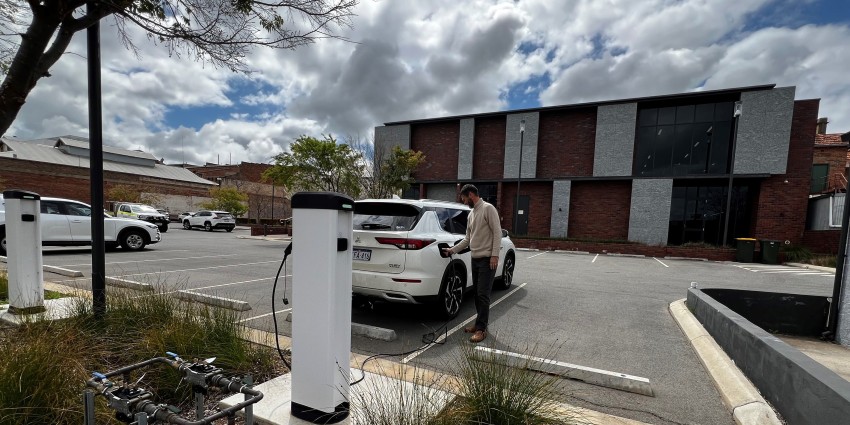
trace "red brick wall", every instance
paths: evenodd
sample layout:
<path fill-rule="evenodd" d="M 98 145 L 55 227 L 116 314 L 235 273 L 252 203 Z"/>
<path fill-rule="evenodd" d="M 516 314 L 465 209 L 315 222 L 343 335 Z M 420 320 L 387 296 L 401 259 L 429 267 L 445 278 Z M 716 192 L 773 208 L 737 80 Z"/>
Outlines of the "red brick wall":
<path fill-rule="evenodd" d="M 499 179 L 503 178 L 504 172 L 504 165 L 506 126 L 506 115 L 494 117 L 476 118 L 475 123 L 473 151 L 473 179 Z"/>
<path fill-rule="evenodd" d="M 65 166 L 12 159 L 0 158 L 0 173 L 7 189 L 20 189 L 32 191 L 44 196 L 68 198 L 90 203 L 90 190 L 89 169 Z M 156 179 L 147 179 L 140 176 L 104 171 L 104 192 L 117 185 L 127 185 L 135 187 L 145 192 L 154 192 L 163 194 L 197 196 L 209 196 L 209 186 L 189 183 L 182 184 Z"/>
<path fill-rule="evenodd" d="M 553 184 L 549 182 L 522 182 L 520 186 L 520 195 L 529 195 L 529 211 L 528 236 L 550 237 L 552 189 Z M 499 211 L 502 218 L 502 227 L 512 231 L 514 218 L 513 213 L 516 201 L 516 181 L 512 182 L 504 182 L 499 197 Z"/>
<path fill-rule="evenodd" d="M 594 239 L 627 240 L 631 200 L 631 181 L 573 181 L 571 186 L 568 231 L 568 237 L 573 238 Z"/>
<path fill-rule="evenodd" d="M 814 147 L 813 164 L 829 164 L 828 175 L 829 177 L 827 190 L 832 190 L 838 187 L 844 188 L 844 180 L 840 179 L 840 176 L 836 176 L 837 173 L 841 174 L 845 174 L 845 169 L 847 161 L 847 156 L 848 148 L 846 145 L 842 146 L 826 146 L 818 145 Z"/>
<path fill-rule="evenodd" d="M 840 230 L 825 230 L 819 231 L 805 230 L 802 241 L 802 245 L 810 249 L 812 252 L 822 254 L 837 254 L 840 244 Z"/>
<path fill-rule="evenodd" d="M 596 116 L 596 108 L 591 109 L 544 112 L 540 114 L 540 121 L 537 164 L 537 178 L 554 178 L 572 176 L 592 176 L 595 144 Z"/>
<path fill-rule="evenodd" d="M 810 187 L 815 133 L 816 128 L 812 124 L 818 119 L 819 99 L 795 101 L 786 174 L 773 176 L 764 180 L 761 185 L 757 205 L 758 215 L 754 231 L 754 237 L 761 239 L 789 240 L 795 244 L 800 244 L 805 227 L 808 197 Z"/>
<path fill-rule="evenodd" d="M 460 125 L 460 120 L 454 120 L 431 123 L 411 125 L 411 150 L 423 152 L 425 159 L 413 174 L 415 180 L 431 181 L 435 180 L 446 181 L 456 181 L 458 174 L 458 149 Z"/>

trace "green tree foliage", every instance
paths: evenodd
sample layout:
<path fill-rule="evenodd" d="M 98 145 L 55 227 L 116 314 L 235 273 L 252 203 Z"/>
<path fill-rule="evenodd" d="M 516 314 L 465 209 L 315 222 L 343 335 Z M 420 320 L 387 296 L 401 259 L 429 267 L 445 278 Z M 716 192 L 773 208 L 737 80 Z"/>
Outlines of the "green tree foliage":
<path fill-rule="evenodd" d="M 166 48 L 174 56 L 184 55 L 238 72 L 249 72 L 245 59 L 252 46 L 262 46 L 280 49 L 291 49 L 312 43 L 319 38 L 343 38 L 335 34 L 340 28 L 350 26 L 350 19 L 359 0 L 101 0 L 94 2 L 83 0 L 1 0 L 0 5 L 0 75 L 5 75 L 0 88 L 0 136 L 6 132 L 39 79 L 50 76 L 49 70 L 65 52 L 75 34 L 90 27 L 104 18 L 111 17 L 124 45 L 136 54 L 139 50 L 132 40 L 130 27 L 140 27 L 151 41 Z"/>
<path fill-rule="evenodd" d="M 134 203 L 140 203 L 153 206 L 156 206 L 161 203 L 162 199 L 161 195 L 150 193 L 144 193 L 139 189 L 135 187 L 127 185 L 116 185 L 107 190 L 106 195 L 108 201 Z"/>
<path fill-rule="evenodd" d="M 379 153 L 375 154 L 374 171 L 373 176 L 366 181 L 366 193 L 368 197 L 375 198 L 388 198 L 394 195 L 398 195 L 410 186 L 411 176 L 413 172 L 425 158 L 423 153 L 416 151 L 402 149 L 395 145 L 387 156 Z"/>
<path fill-rule="evenodd" d="M 240 217 L 246 213 L 248 209 L 246 203 L 248 200 L 248 195 L 241 192 L 235 187 L 215 187 L 210 189 L 210 194 L 211 200 L 200 204 L 203 209 L 225 211 L 232 213 L 236 217 Z"/>
<path fill-rule="evenodd" d="M 321 139 L 307 136 L 301 136 L 289 146 L 290 151 L 275 156 L 275 165 L 264 172 L 263 177 L 268 180 L 285 186 L 293 193 L 299 191 L 329 191 L 342 193 L 358 199 L 362 190 L 363 168 L 363 159 L 361 154 L 346 144 L 340 144 L 331 136 L 325 136 Z"/>

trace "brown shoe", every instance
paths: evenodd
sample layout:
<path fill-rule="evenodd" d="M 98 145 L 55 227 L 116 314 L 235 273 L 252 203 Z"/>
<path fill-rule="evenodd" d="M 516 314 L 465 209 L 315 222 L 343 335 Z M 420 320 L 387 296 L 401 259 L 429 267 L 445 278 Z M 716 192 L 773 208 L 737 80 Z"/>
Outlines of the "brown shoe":
<path fill-rule="evenodd" d="M 487 336 L 487 332 L 482 330 L 478 330 L 469 338 L 470 342 L 474 343 L 478 343 L 484 340 Z"/>
<path fill-rule="evenodd" d="M 464 333 L 474 333 L 477 331 L 477 327 L 475 325 L 471 325 L 463 328 Z"/>

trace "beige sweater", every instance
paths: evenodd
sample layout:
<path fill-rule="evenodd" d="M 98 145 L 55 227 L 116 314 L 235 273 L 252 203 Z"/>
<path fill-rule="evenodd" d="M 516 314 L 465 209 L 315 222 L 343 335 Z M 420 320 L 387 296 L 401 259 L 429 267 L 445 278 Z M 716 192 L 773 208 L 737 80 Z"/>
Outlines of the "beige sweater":
<path fill-rule="evenodd" d="M 499 256 L 502 235 L 500 221 L 498 213 L 494 206 L 481 199 L 480 198 L 468 216 L 466 234 L 465 238 L 451 249 L 452 253 L 456 253 L 464 249 L 469 245 L 473 258 L 482 258 L 486 257 Z"/>

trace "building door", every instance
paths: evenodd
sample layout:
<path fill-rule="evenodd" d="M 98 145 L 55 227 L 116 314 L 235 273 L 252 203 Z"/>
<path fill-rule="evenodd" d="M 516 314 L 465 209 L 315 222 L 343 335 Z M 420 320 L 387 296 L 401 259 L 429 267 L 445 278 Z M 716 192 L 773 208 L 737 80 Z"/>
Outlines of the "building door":
<path fill-rule="evenodd" d="M 816 194 L 821 193 L 827 189 L 828 189 L 828 174 L 829 164 L 814 164 L 812 168 L 811 181 L 811 185 L 810 194 Z"/>
<path fill-rule="evenodd" d="M 516 228 L 513 234 L 520 235 L 526 235 L 528 231 L 529 203 L 529 195 L 519 195 L 518 207 L 520 207 L 514 211 L 515 215 L 516 224 Z"/>

